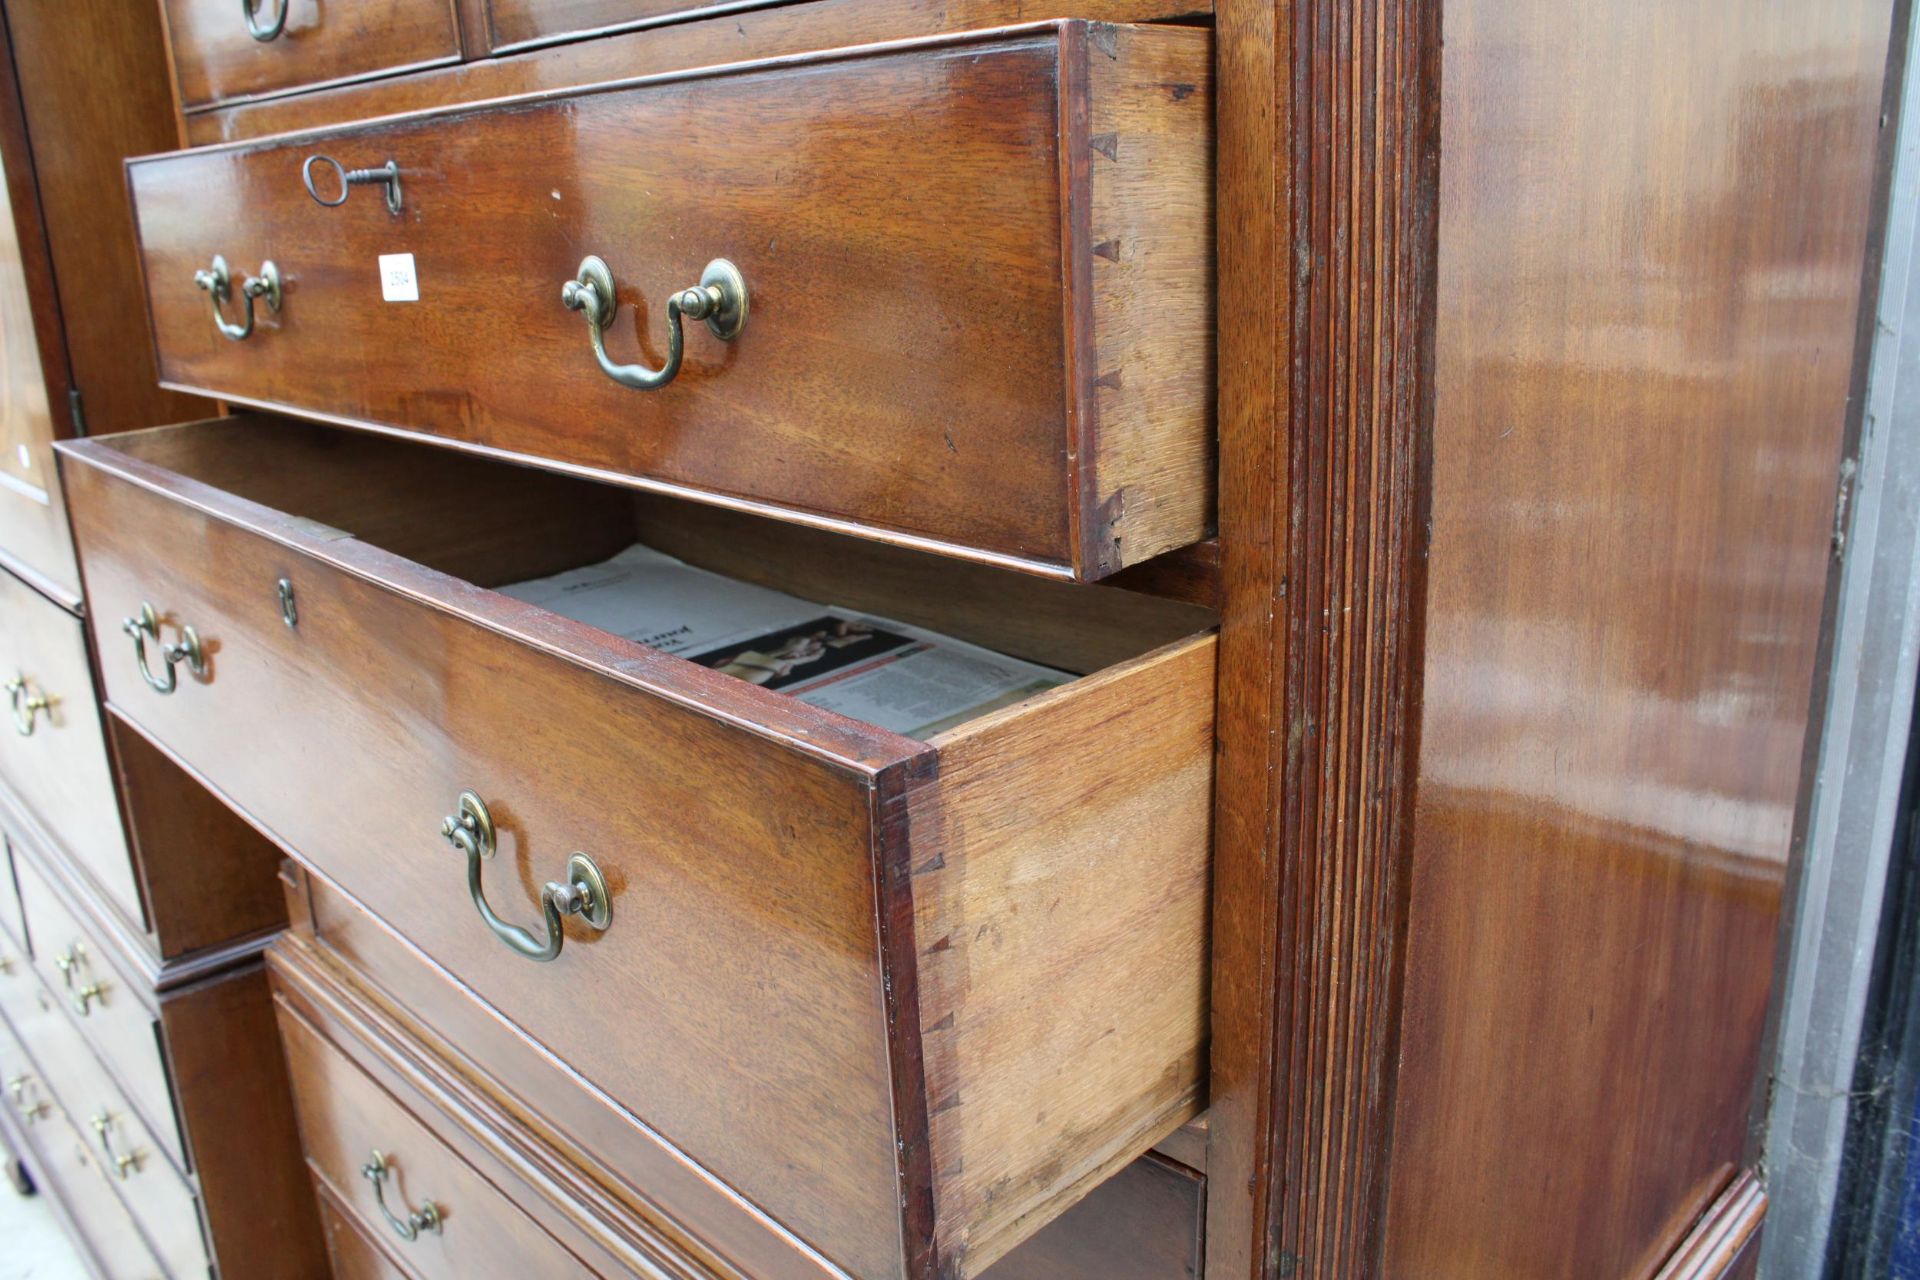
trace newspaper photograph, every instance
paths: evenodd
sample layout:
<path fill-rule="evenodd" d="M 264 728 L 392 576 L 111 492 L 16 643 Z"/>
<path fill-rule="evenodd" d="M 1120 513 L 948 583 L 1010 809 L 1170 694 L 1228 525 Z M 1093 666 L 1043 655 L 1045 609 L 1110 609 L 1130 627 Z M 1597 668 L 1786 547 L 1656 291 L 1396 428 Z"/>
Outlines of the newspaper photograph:
<path fill-rule="evenodd" d="M 807 600 L 703 570 L 638 543 L 602 563 L 501 588 L 503 594 L 835 712 L 912 737 L 923 738 L 984 713 L 1072 680 L 1072 675 L 916 627 Z"/>

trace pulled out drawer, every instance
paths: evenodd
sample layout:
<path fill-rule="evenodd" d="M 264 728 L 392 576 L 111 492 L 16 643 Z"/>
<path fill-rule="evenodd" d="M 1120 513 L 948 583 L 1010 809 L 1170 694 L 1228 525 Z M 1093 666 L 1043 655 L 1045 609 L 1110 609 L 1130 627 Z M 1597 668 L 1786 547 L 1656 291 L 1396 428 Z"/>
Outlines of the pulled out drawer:
<path fill-rule="evenodd" d="M 346 431 L 233 419 L 63 445 L 81 555 L 113 707 L 578 1074 L 845 1269 L 861 1277 L 973 1275 L 1196 1111 L 1202 1076 L 1215 642 L 1206 611 L 1128 593 L 1014 575 Z M 995 647 L 1084 677 L 917 742 L 568 620 L 486 589 L 600 560 L 637 539 L 697 564 Z M 461 820 L 464 793 L 483 801 L 493 840 Z M 154 607 L 139 653 L 119 624 Z M 160 645 L 182 654 L 166 694 Z M 573 854 L 592 860 L 598 884 L 573 873 Z M 558 958 L 539 964 L 522 953 L 545 941 Z"/>
<path fill-rule="evenodd" d="M 664 492 L 1050 575 L 1091 579 L 1209 536 L 1213 514 L 1210 36 L 1204 30 L 1060 22 L 775 59 L 139 159 L 128 164 L 163 381 L 168 385 L 342 424 L 412 434 Z M 392 161 L 397 177 L 346 187 L 345 170 L 380 170 Z"/>

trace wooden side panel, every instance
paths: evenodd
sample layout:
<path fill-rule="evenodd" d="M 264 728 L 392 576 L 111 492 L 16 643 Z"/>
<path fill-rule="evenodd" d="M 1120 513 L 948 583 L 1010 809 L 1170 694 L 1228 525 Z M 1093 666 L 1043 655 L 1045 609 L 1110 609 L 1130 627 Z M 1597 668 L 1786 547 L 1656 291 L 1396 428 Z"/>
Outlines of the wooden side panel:
<path fill-rule="evenodd" d="M 52 264 L 54 292 L 39 304 L 63 320 L 72 386 L 81 393 L 86 434 L 123 431 L 208 415 L 210 403 L 159 389 L 150 333 L 137 312 L 143 292 L 132 212 L 125 195 L 123 158 L 176 147 L 179 139 L 158 4 L 107 0 L 7 0 L 5 10 L 35 163 L 34 170 Z M 56 411 L 64 436 L 78 430 L 61 406 Z M 228 20 L 239 22 L 238 1 L 220 6 Z"/>
<path fill-rule="evenodd" d="M 1431 562 L 1405 998 L 1384 1273 L 1410 1277 L 1634 1276 L 1654 1271 L 1740 1165 L 1769 994 L 1780 897 L 1791 844 L 1828 575 L 1893 6 L 1889 0 L 1841 0 L 1819 5 L 1458 0 L 1446 6 Z"/>
<path fill-rule="evenodd" d="M 1087 344 L 1074 352 L 1073 394 L 1093 445 L 1081 453 L 1081 519 L 1087 559 L 1103 573 L 1191 543 L 1214 526 L 1216 456 L 1213 432 L 1167 432 L 1164 425 L 1196 414 L 1211 422 L 1214 384 L 1213 177 L 1210 33 L 1195 29 L 1174 35 L 1165 29 L 1093 28 L 1083 49 L 1089 90 L 1087 118 L 1073 120 L 1067 161 L 1085 174 L 1087 197 L 1068 247 L 1067 272 L 1085 277 Z"/>
<path fill-rule="evenodd" d="M 980 1280 L 1202 1280 L 1203 1226 L 1206 1179 L 1159 1157 L 1142 1157 L 1094 1189 L 1087 1197 L 988 1270 Z"/>
<path fill-rule="evenodd" d="M 302 1158 L 286 1063 L 277 1032 L 265 968 L 257 961 L 162 999 L 162 1016 L 181 1120 L 201 1188 L 202 1210 L 219 1274 L 256 1280 L 304 1280 L 319 1273 L 325 1258 L 316 1209 Z"/>
<path fill-rule="evenodd" d="M 1168 647 L 1127 667 L 1061 689 L 1054 714 L 1022 714 L 1018 708 L 965 725 L 943 738 L 937 800 L 912 813 L 914 937 L 919 954 L 919 1005 L 942 1262 L 953 1274 L 973 1275 L 1199 1109 L 1205 1044 L 1205 966 L 1212 762 L 1213 638 L 1205 637 Z"/>

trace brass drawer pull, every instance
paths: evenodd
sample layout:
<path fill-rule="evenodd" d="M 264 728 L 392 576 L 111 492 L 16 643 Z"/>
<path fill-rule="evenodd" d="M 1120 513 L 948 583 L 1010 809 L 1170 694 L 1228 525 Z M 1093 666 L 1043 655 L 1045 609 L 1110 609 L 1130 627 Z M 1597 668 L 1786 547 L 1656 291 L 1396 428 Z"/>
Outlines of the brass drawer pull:
<path fill-rule="evenodd" d="M 683 317 L 704 320 L 713 335 L 729 341 L 741 332 L 747 319 L 748 291 L 742 274 L 731 262 L 718 258 L 707 265 L 698 285 L 675 293 L 667 302 L 668 342 L 666 362 L 658 371 L 638 365 L 616 365 L 606 354 L 604 332 L 611 325 L 618 308 L 611 270 L 601 258 L 590 255 L 581 262 L 575 279 L 562 285 L 562 302 L 568 308 L 585 314 L 592 347 L 601 369 L 617 383 L 639 389 L 658 389 L 673 381 L 681 367 L 684 346 Z"/>
<path fill-rule="evenodd" d="M 565 882 L 547 882 L 541 896 L 547 938 L 540 943 L 525 929 L 502 920 L 487 903 L 482 882 L 482 863 L 495 852 L 495 828 L 486 804 L 474 791 L 462 792 L 457 814 L 444 818 L 440 834 L 468 858 L 468 885 L 473 905 L 493 933 L 514 952 L 537 963 L 557 959 L 564 945 L 563 917 L 576 914 L 592 929 L 603 932 L 610 924 L 611 898 L 599 868 L 586 854 L 576 852 L 568 859 Z"/>
<path fill-rule="evenodd" d="M 391 214 L 399 214 L 403 207 L 399 166 L 391 158 L 382 167 L 375 169 L 347 169 L 331 156 L 317 154 L 307 157 L 302 168 L 302 176 L 306 191 L 317 203 L 330 208 L 344 204 L 353 186 L 379 184 L 385 185 L 386 206 Z M 337 199 L 327 200 L 318 191 L 311 175 L 316 164 L 331 165 L 341 184 Z"/>
<path fill-rule="evenodd" d="M 378 1149 L 374 1149 L 367 1164 L 362 1166 L 361 1173 L 372 1185 L 377 1206 L 396 1234 L 404 1241 L 413 1242 L 423 1230 L 430 1230 L 437 1234 L 442 1231 L 442 1215 L 437 1205 L 429 1199 L 418 1211 L 409 1211 L 404 1218 L 397 1216 L 387 1204 L 384 1193 L 385 1183 L 391 1175 L 391 1165 Z"/>
<path fill-rule="evenodd" d="M 120 1180 L 127 1180 L 131 1173 L 139 1171 L 140 1152 L 135 1151 L 120 1155 L 114 1152 L 111 1141 L 112 1118 L 105 1110 L 90 1117 L 89 1122 L 96 1135 L 103 1156 L 112 1167 L 116 1177 Z"/>
<path fill-rule="evenodd" d="M 37 714 L 42 711 L 49 711 L 49 719 L 53 699 L 43 694 L 34 697 L 28 693 L 28 678 L 23 672 L 5 685 L 10 697 L 13 723 L 20 736 L 30 736 L 35 732 Z"/>
<path fill-rule="evenodd" d="M 13 1077 L 6 1082 L 6 1086 L 16 1112 L 26 1124 L 32 1124 L 47 1114 L 47 1104 L 41 1100 L 27 1101 L 27 1089 L 34 1084 L 33 1078 L 25 1073 Z"/>
<path fill-rule="evenodd" d="M 104 1005 L 105 985 L 95 980 L 74 992 L 71 1003 L 77 1015 L 81 1017 L 89 1017 L 92 1010 L 93 1002 L 97 1001 Z"/>
<path fill-rule="evenodd" d="M 255 299 L 264 295 L 270 309 L 277 313 L 281 308 L 283 299 L 282 282 L 276 265 L 270 260 L 264 262 L 259 276 L 249 276 L 242 282 L 241 293 L 245 303 L 245 321 L 240 324 L 229 323 L 224 316 L 223 306 L 232 297 L 232 280 L 229 268 L 223 256 L 215 254 L 208 269 L 195 271 L 194 281 L 197 287 L 209 294 L 213 318 L 219 332 L 227 338 L 237 341 L 246 339 L 253 333 L 255 324 Z"/>
<path fill-rule="evenodd" d="M 161 657 L 165 664 L 164 679 L 153 672 L 148 664 L 146 642 L 150 638 L 159 641 L 159 616 L 150 602 L 143 602 L 139 615 L 123 619 L 122 631 L 132 638 L 138 667 L 145 682 L 158 693 L 168 696 L 176 691 L 178 678 L 177 665 L 184 660 L 194 676 L 204 678 L 207 673 L 204 647 L 194 628 L 190 626 L 182 627 L 182 641 L 161 647 Z"/>
<path fill-rule="evenodd" d="M 54 955 L 53 963 L 62 976 L 64 985 L 70 992 L 73 988 L 74 973 L 77 968 L 85 965 L 87 961 L 86 950 L 82 943 L 75 941 L 66 950 Z"/>
<path fill-rule="evenodd" d="M 275 8 L 274 16 L 269 23 L 261 24 L 256 15 L 261 0 L 241 0 L 248 31 L 253 39 L 260 42 L 269 42 L 281 35 L 286 23 L 289 0 L 273 0 Z"/>

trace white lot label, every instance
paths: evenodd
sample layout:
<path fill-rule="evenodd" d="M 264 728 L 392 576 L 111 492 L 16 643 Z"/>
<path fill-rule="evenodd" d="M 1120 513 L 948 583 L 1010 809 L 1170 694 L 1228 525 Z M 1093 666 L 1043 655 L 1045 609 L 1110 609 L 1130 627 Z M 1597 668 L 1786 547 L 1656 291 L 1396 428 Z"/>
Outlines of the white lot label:
<path fill-rule="evenodd" d="M 27 447 L 24 443 L 17 446 L 17 455 L 22 469 L 30 469 L 31 465 L 31 458 Z"/>
<path fill-rule="evenodd" d="M 410 302 L 419 300 L 419 291 L 414 259 L 411 253 L 378 255 L 383 300 L 390 302 Z"/>

